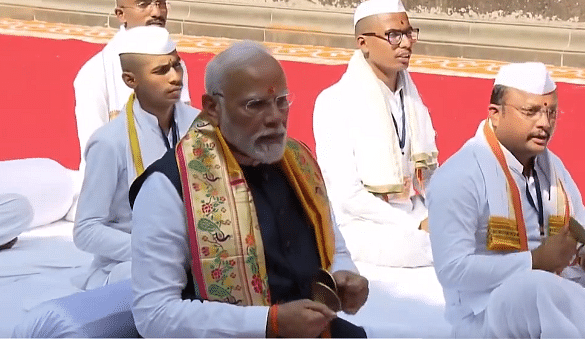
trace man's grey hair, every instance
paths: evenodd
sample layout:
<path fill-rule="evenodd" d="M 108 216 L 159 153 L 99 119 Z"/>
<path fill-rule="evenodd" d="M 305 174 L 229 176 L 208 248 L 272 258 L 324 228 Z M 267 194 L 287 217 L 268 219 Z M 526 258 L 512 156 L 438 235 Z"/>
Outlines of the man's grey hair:
<path fill-rule="evenodd" d="M 245 40 L 233 44 L 226 49 L 215 56 L 206 66 L 204 80 L 206 94 L 211 95 L 215 93 L 221 93 L 226 80 L 226 77 L 229 72 L 237 69 L 262 56 L 272 56 L 267 47 L 257 42 Z"/>

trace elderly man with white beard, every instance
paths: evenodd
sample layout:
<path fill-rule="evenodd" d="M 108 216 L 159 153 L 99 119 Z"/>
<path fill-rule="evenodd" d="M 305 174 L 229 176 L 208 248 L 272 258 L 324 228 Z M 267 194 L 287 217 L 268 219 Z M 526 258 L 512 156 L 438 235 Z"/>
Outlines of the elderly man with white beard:
<path fill-rule="evenodd" d="M 287 137 L 287 120 L 291 101 L 283 68 L 261 45 L 245 40 L 233 45 L 209 62 L 205 76 L 206 93 L 203 97 L 203 110 L 177 148 L 152 165 L 132 186 L 130 198 L 134 205 L 133 217 L 132 248 L 134 259 L 132 273 L 134 296 L 133 314 L 139 333 L 147 337 L 316 337 L 322 334 L 338 337 L 365 337 L 365 330 L 335 316 L 338 310 L 353 314 L 361 308 L 368 296 L 368 281 L 358 273 L 332 218 L 320 170 L 307 148 L 300 143 Z M 311 279 L 324 270 L 330 271 L 337 286 L 340 302 L 335 310 L 313 299 Z"/>

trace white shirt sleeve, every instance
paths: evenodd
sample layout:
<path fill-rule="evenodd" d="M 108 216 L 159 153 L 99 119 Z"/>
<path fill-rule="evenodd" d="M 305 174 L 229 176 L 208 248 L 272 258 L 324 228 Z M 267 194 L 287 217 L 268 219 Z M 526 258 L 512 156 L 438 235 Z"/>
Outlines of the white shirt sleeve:
<path fill-rule="evenodd" d="M 498 286 L 513 273 L 532 269 L 531 251 L 509 253 L 486 253 L 484 236 L 478 235 L 478 230 L 482 224 L 487 225 L 489 214 L 484 181 L 479 168 L 470 168 L 470 160 L 465 163 L 451 159 L 446 165 L 438 169 L 433 177 L 427 194 L 429 206 L 429 225 L 435 268 L 439 280 L 444 288 L 455 289 L 461 291 L 488 291 Z M 459 155 L 459 158 L 471 157 L 470 153 Z"/>
<path fill-rule="evenodd" d="M 132 248 L 133 255 L 132 276 L 134 295 L 133 313 L 138 331 L 143 337 L 265 337 L 268 307 L 260 306 L 239 306 L 216 302 L 182 300 L 181 293 L 187 282 L 187 273 L 190 263 L 190 255 L 183 202 L 172 183 L 162 173 L 153 173 L 145 181 L 135 201 L 133 215 Z"/>
<path fill-rule="evenodd" d="M 408 229 L 417 229 L 421 221 L 405 212 L 378 198 L 366 190 L 358 175 L 353 148 L 352 136 L 347 132 L 352 130 L 351 120 L 343 117 L 333 117 L 339 112 L 345 110 L 330 99 L 319 96 L 315 104 L 314 115 L 314 133 L 316 144 L 316 151 L 318 162 L 323 174 L 328 192 L 338 219 L 343 226 L 347 223 L 347 219 L 371 221 L 381 225 L 387 225 L 395 227 L 404 227 Z"/>
<path fill-rule="evenodd" d="M 336 223 L 333 214 L 332 216 L 332 222 L 334 230 L 335 242 L 335 252 L 331 271 L 333 272 L 343 270 L 351 271 L 355 273 L 359 273 L 359 272 L 355 264 L 351 258 L 351 254 L 346 246 L 343 236 L 339 230 Z"/>
<path fill-rule="evenodd" d="M 131 261 L 130 234 L 121 230 L 130 229 L 129 221 L 110 220 L 112 207 L 117 195 L 127 195 L 127 187 L 126 178 L 121 178 L 124 167 L 118 165 L 125 159 L 120 159 L 115 147 L 114 142 L 106 138 L 99 140 L 92 138 L 88 143 L 86 154 L 87 163 L 85 176 L 78 203 L 76 219 L 73 232 L 73 239 L 77 247 L 85 251 L 96 254 L 118 261 Z M 115 228 L 108 224 L 116 221 L 119 225 Z"/>
<path fill-rule="evenodd" d="M 78 135 L 80 145 L 82 164 L 84 159 L 83 154 L 86 148 L 87 143 L 90 137 L 96 129 L 106 124 L 109 120 L 106 85 L 104 75 L 98 70 L 103 70 L 102 59 L 102 54 L 100 53 L 90 59 L 79 71 L 74 81 L 75 103 L 75 114 L 76 118 Z"/>

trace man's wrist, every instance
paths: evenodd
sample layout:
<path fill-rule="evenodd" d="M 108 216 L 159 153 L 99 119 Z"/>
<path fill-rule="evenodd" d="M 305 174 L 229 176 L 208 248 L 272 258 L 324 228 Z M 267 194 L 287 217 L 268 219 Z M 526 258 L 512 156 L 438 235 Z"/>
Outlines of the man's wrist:
<path fill-rule="evenodd" d="M 278 306 L 279 305 L 275 304 L 269 308 L 267 319 L 266 332 L 266 337 L 269 338 L 274 338 L 278 337 L 279 333 L 278 324 Z"/>

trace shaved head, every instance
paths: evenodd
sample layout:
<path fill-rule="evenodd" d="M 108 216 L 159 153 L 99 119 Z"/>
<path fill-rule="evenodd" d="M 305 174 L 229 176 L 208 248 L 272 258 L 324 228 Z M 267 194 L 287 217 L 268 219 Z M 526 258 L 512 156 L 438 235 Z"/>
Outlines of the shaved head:
<path fill-rule="evenodd" d="M 122 68 L 122 78 L 124 82 L 129 88 L 133 89 L 140 104 L 143 109 L 150 113 L 168 109 L 176 103 L 180 98 L 181 91 L 183 86 L 183 69 L 179 55 L 176 50 L 168 54 L 152 54 L 124 53 L 120 55 L 120 59 Z"/>
<path fill-rule="evenodd" d="M 371 32 L 374 25 L 379 22 L 379 16 L 381 15 L 370 15 L 372 16 L 365 17 L 361 19 L 356 23 L 355 28 L 355 37 L 357 37 L 362 34 L 367 32 Z"/>
<path fill-rule="evenodd" d="M 127 53 L 120 55 L 120 59 L 123 72 L 130 72 L 134 73 L 138 72 L 141 68 L 151 56 L 150 55 L 142 54 Z"/>

